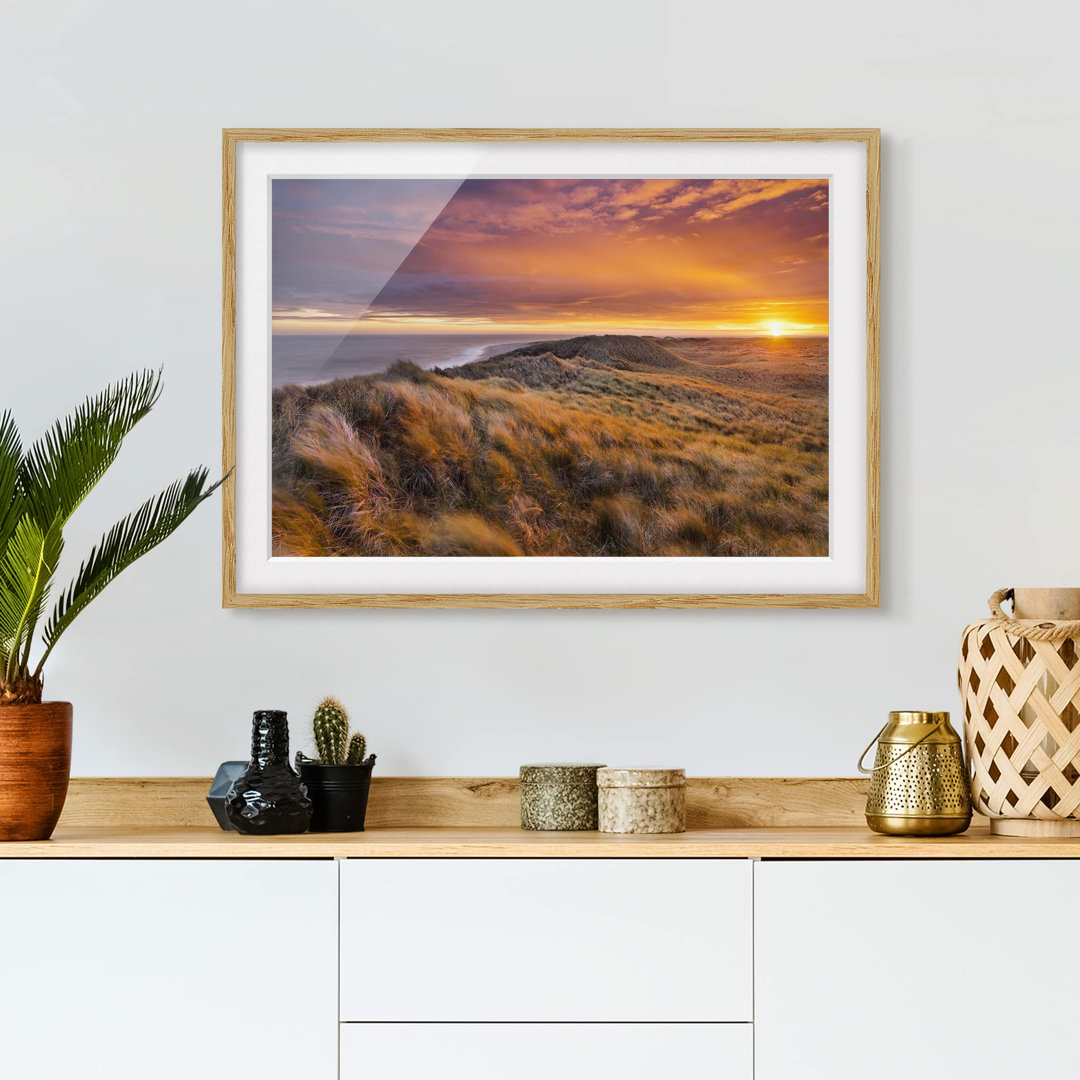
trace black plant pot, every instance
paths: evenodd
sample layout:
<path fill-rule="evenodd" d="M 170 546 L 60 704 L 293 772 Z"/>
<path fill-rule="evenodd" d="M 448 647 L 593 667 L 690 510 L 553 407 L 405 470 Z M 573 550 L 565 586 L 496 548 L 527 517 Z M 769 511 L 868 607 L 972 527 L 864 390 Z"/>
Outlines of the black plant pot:
<path fill-rule="evenodd" d="M 376 755 L 372 754 L 360 765 L 323 765 L 300 762 L 299 767 L 301 778 L 313 803 L 313 812 L 310 827 L 311 832 L 342 832 L 363 831 L 372 773 Z"/>

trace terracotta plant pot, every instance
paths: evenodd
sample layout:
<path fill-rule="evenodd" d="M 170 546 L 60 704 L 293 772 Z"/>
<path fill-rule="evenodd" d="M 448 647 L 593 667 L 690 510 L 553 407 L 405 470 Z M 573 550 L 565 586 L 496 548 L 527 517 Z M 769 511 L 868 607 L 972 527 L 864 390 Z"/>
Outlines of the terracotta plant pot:
<path fill-rule="evenodd" d="M 51 836 L 64 806 L 69 782 L 72 733 L 72 705 L 66 702 L 45 702 L 40 704 L 0 706 L 0 841 L 44 840 Z"/>

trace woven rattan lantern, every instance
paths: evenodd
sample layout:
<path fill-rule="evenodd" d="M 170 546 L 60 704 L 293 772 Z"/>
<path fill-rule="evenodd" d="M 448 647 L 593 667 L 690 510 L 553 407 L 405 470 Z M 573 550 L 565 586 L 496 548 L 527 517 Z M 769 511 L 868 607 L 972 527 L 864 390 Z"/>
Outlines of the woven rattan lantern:
<path fill-rule="evenodd" d="M 989 598 L 991 618 L 971 624 L 964 632 L 959 667 L 974 810 L 990 818 L 991 832 L 1016 836 L 1080 836 L 1080 589 L 1019 589 L 998 591 Z M 1013 616 L 1006 615 L 1001 604 L 1013 600 Z"/>

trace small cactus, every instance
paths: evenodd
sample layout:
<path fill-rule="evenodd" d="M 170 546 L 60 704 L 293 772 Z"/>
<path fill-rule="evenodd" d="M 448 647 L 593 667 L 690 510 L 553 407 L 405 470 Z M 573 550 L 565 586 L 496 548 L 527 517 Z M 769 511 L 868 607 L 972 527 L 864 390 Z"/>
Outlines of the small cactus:
<path fill-rule="evenodd" d="M 361 733 L 357 732 L 352 735 L 349 741 L 345 764 L 350 765 L 359 765 L 363 762 L 366 750 L 366 741 L 365 736 Z"/>
<path fill-rule="evenodd" d="M 344 706 L 335 698 L 327 697 L 318 705 L 313 716 L 312 725 L 315 742 L 318 753 L 318 763 L 324 765 L 363 765 L 366 751 L 366 738 L 358 732 L 349 737 L 349 718 Z"/>
<path fill-rule="evenodd" d="M 318 705 L 313 716 L 312 724 L 315 742 L 321 764 L 338 765 L 344 764 L 349 725 L 348 713 L 336 698 L 327 697 Z"/>

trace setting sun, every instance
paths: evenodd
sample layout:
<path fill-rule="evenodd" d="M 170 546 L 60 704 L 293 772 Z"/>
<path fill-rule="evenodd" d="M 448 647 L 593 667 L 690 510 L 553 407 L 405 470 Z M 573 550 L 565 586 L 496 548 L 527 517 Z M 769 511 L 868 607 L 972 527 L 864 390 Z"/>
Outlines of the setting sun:
<path fill-rule="evenodd" d="M 780 323 L 770 323 L 768 329 L 769 334 L 774 337 L 779 337 L 784 335 L 785 329 Z"/>

